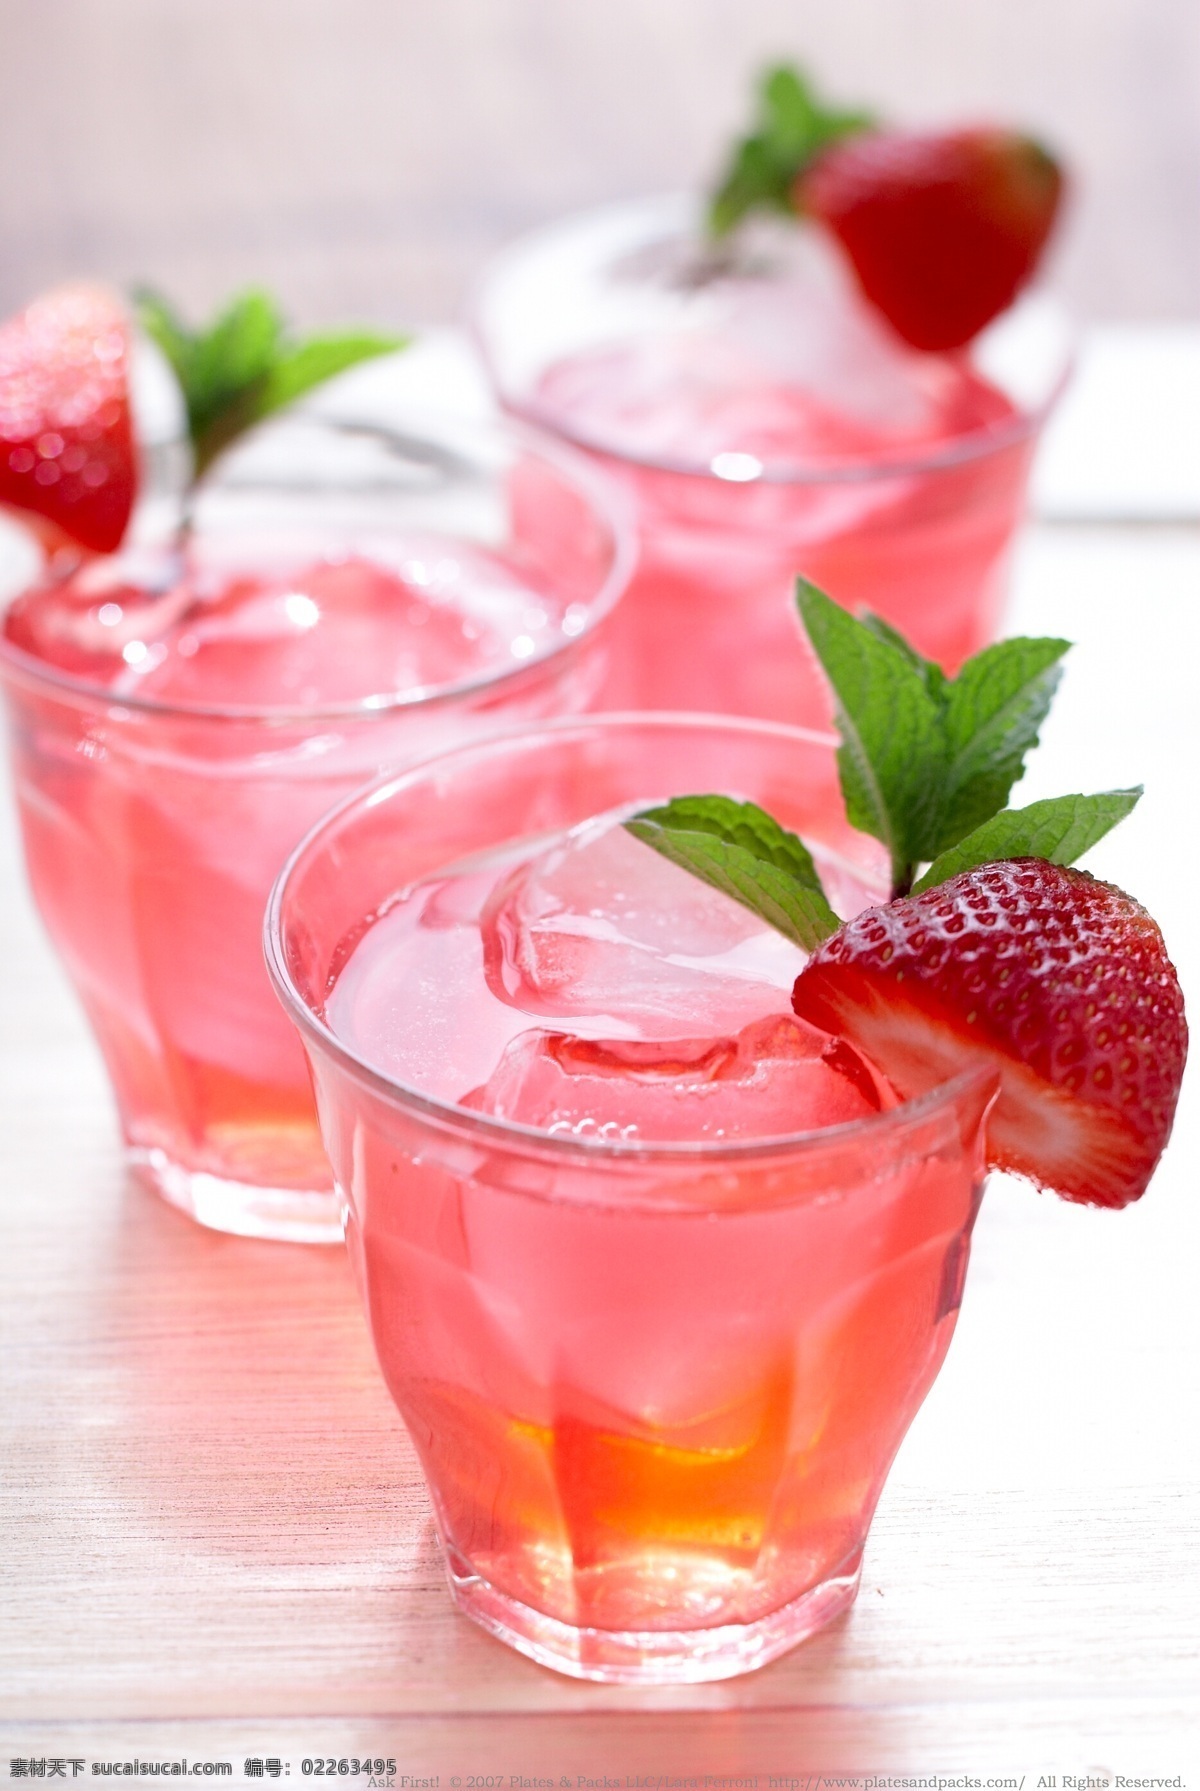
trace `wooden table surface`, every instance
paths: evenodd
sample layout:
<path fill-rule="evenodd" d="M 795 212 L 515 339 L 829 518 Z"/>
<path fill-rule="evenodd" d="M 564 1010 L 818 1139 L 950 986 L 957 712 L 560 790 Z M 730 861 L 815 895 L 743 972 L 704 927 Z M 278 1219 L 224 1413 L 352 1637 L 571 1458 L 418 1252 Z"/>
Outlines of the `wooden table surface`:
<path fill-rule="evenodd" d="M 276 1757 L 297 1778 L 306 1757 L 384 1755 L 402 1772 L 469 1787 L 471 1775 L 524 1775 L 574 1787 L 581 1776 L 797 1778 L 827 1772 L 1011 1775 L 1013 1785 L 1070 1787 L 1072 1775 L 1200 1779 L 1198 1188 L 1197 1076 L 1185 1091 L 1174 1141 L 1143 1205 L 1117 1215 L 1071 1208 L 997 1178 L 984 1201 L 959 1330 L 946 1365 L 899 1456 L 875 1520 L 858 1605 L 823 1635 L 758 1674 L 709 1687 L 639 1691 L 574 1683 L 522 1660 L 454 1613 L 445 1590 L 415 1457 L 380 1381 L 341 1251 L 262 1245 L 202 1232 L 127 1179 L 100 1060 L 30 906 L 8 802 L 0 822 L 0 1190 L 4 1544 L 0 1560 L 0 1775 L 23 1759 L 79 1761 L 224 1760 L 248 1783 L 247 1759 Z M 1200 335 L 1110 331 L 1090 341 L 1083 380 L 1038 473 L 1038 514 L 1018 557 L 1012 629 L 1063 633 L 1079 643 L 1025 795 L 1146 781 L 1145 803 L 1091 861 L 1159 915 L 1187 988 L 1200 989 L 1200 952 L 1194 927 L 1200 650 Z"/>

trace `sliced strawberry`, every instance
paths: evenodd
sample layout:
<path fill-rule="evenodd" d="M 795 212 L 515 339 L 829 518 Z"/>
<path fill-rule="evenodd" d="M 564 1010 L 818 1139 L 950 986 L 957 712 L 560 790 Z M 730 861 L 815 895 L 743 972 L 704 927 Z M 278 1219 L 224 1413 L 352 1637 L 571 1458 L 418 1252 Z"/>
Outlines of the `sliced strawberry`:
<path fill-rule="evenodd" d="M 41 520 L 43 535 L 64 537 L 89 550 L 109 553 L 121 543 L 136 496 L 137 469 L 128 390 L 129 339 L 125 315 L 117 299 L 102 288 L 71 284 L 52 290 L 0 327 L 0 502 Z"/>
<path fill-rule="evenodd" d="M 795 196 L 799 208 L 817 217 L 837 235 L 851 259 L 864 294 L 907 342 L 920 349 L 946 351 L 962 346 L 1009 305 L 1033 274 L 1057 215 L 1063 188 L 1062 172 L 1052 156 L 1032 139 L 1005 130 L 984 127 L 939 134 L 869 132 L 844 138 L 824 151 L 798 178 Z"/>
<path fill-rule="evenodd" d="M 922 894 L 867 910 L 818 947 L 794 986 L 793 1006 L 800 1018 L 853 1041 L 908 1099 L 975 1063 L 990 1063 L 1000 1071 L 1001 1090 L 987 1128 L 990 1165 L 1016 1171 L 1074 1201 L 1120 1208 L 1142 1194 L 1169 1136 L 1186 1057 L 1187 1035 L 1181 987 L 1155 921 L 1132 897 L 1084 873 L 1028 857 L 967 871 Z"/>

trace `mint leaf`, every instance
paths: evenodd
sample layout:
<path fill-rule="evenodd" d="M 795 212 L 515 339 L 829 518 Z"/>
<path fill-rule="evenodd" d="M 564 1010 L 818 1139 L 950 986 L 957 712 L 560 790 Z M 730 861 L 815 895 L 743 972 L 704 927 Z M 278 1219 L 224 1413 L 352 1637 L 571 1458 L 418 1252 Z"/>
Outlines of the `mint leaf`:
<path fill-rule="evenodd" d="M 1034 746 L 1061 676 L 1060 660 L 1071 644 L 1063 639 L 1016 638 L 988 647 L 967 661 L 956 679 L 945 682 L 940 692 L 946 761 L 936 827 L 923 855 L 931 857 L 948 849 L 1004 806 L 1015 782 L 1023 775 L 1025 754 Z"/>
<path fill-rule="evenodd" d="M 939 701 L 948 681 L 946 675 L 938 664 L 923 657 L 899 631 L 884 619 L 869 611 L 862 611 L 859 616 L 860 623 L 880 640 L 894 647 L 905 657 L 920 676 L 929 695 Z"/>
<path fill-rule="evenodd" d="M 251 289 L 233 298 L 208 329 L 195 337 L 191 364 L 192 398 L 203 406 L 206 417 L 211 420 L 230 399 L 265 376 L 270 369 L 283 333 L 283 320 L 272 298 L 263 290 Z"/>
<path fill-rule="evenodd" d="M 870 613 L 854 619 L 801 579 L 796 596 L 811 643 L 835 691 L 837 724 L 844 742 L 838 759 L 849 819 L 884 842 L 891 853 L 893 895 L 907 892 L 918 865 L 946 852 L 1002 808 L 1036 740 L 1060 677 L 1059 662 L 1071 643 L 1055 638 L 1018 638 L 987 647 L 967 661 L 957 677 L 949 680 L 937 664 L 923 657 L 891 624 Z"/>
<path fill-rule="evenodd" d="M 795 214 L 792 190 L 798 175 L 828 143 L 871 126 L 872 115 L 859 110 L 840 110 L 826 107 L 800 69 L 780 64 L 766 71 L 759 81 L 757 114 L 752 131 L 736 143 L 709 202 L 709 228 L 714 237 L 725 235 L 750 212 L 761 210 Z"/>
<path fill-rule="evenodd" d="M 174 371 L 183 395 L 197 478 L 218 452 L 254 420 L 253 401 L 273 362 L 282 333 L 282 319 L 268 294 L 252 288 L 231 300 L 205 332 L 191 332 L 163 296 L 148 291 L 138 295 L 139 320 L 148 335 L 158 344 Z"/>
<path fill-rule="evenodd" d="M 277 357 L 269 372 L 260 399 L 259 415 L 264 416 L 289 404 L 316 386 L 366 360 L 393 352 L 403 344 L 401 339 L 361 331 L 334 335 L 313 336 Z"/>
<path fill-rule="evenodd" d="M 802 578 L 797 583 L 797 602 L 810 641 L 834 692 L 837 723 L 842 739 L 838 760 L 847 816 L 852 825 L 880 840 L 889 851 L 894 894 L 907 892 L 916 863 L 931 855 L 925 844 L 936 823 L 946 761 L 939 707 L 910 651 L 853 617 Z"/>
<path fill-rule="evenodd" d="M 993 816 L 936 859 L 913 886 L 914 895 L 935 886 L 964 871 L 994 861 L 1033 856 L 1064 866 L 1075 862 L 1133 809 L 1143 792 L 1141 786 L 1090 795 L 1075 794 L 1041 801 L 1019 810 L 1006 810 Z"/>
<path fill-rule="evenodd" d="M 1069 642 L 1055 638 L 1017 638 L 981 650 L 952 681 L 878 615 L 852 616 L 804 579 L 797 580 L 797 603 L 808 637 L 833 690 L 840 741 L 838 764 L 848 820 L 886 845 L 891 857 L 892 897 L 927 891 L 959 873 L 1000 860 L 1032 857 L 1070 866 L 1133 809 L 1142 787 L 1059 797 L 1016 810 L 1002 809 L 1049 708 Z M 806 846 L 755 805 L 720 796 L 684 797 L 628 820 L 628 830 L 685 869 L 741 902 L 809 952 L 839 927 Z M 930 860 L 927 871 L 913 881 L 920 864 Z"/>
<path fill-rule="evenodd" d="M 708 216 L 709 232 L 715 238 L 726 236 L 745 216 L 758 209 L 791 214 L 790 188 L 792 178 L 786 165 L 782 168 L 765 137 L 749 137 L 739 143 L 732 153 L 730 163 L 710 201 Z"/>
<path fill-rule="evenodd" d="M 208 327 L 194 332 L 185 325 L 165 297 L 145 289 L 135 295 L 140 323 L 170 363 L 182 390 L 193 453 L 193 482 L 201 477 L 219 453 L 244 431 L 325 380 L 363 360 L 402 348 L 405 339 L 359 331 L 338 335 L 321 335 L 298 341 L 289 338 L 283 318 L 272 296 L 254 287 L 234 296 Z"/>
<path fill-rule="evenodd" d="M 768 924 L 809 952 L 842 925 L 824 894 L 812 857 L 802 841 L 754 804 L 719 795 L 677 797 L 665 805 L 644 811 L 624 822 L 628 831 L 677 865 L 749 908 Z"/>

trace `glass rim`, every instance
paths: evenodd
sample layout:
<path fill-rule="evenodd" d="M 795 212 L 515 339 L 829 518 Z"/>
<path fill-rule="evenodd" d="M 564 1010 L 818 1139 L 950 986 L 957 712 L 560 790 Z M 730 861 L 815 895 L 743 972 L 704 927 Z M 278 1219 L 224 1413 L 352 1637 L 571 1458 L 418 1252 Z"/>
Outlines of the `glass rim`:
<path fill-rule="evenodd" d="M 717 727 L 785 742 L 837 746 L 835 735 L 756 718 L 676 711 L 626 712 L 557 717 L 543 722 L 514 724 L 387 773 L 360 787 L 323 815 L 294 847 L 275 878 L 265 910 L 262 933 L 264 956 L 269 977 L 287 1014 L 305 1037 L 372 1093 L 438 1127 L 492 1149 L 505 1147 L 525 1157 L 544 1157 L 579 1168 L 603 1164 L 612 1170 L 762 1164 L 799 1155 L 810 1159 L 866 1139 L 900 1139 L 953 1106 L 962 1095 L 995 1079 L 996 1071 L 985 1064 L 971 1065 L 931 1090 L 882 1112 L 820 1129 L 713 1143 L 710 1139 L 651 1142 L 608 1139 L 582 1140 L 476 1111 L 429 1094 L 373 1066 L 338 1037 L 301 994 L 288 968 L 283 911 L 294 879 L 325 836 L 354 811 L 372 809 L 458 760 L 544 736 L 589 732 L 616 733 L 633 727 L 670 730 Z"/>
<path fill-rule="evenodd" d="M 731 477 L 714 471 L 713 465 L 670 456 L 632 453 L 584 428 L 570 424 L 532 397 L 512 390 L 501 374 L 484 314 L 487 294 L 509 266 L 534 246 L 552 239 L 565 227 L 658 204 L 696 202 L 696 194 L 673 193 L 649 200 L 617 202 L 588 208 L 522 232 L 495 251 L 469 291 L 465 314 L 466 327 L 506 415 L 589 454 L 602 457 L 617 465 L 749 491 L 766 487 L 833 487 L 868 484 L 930 472 L 950 471 L 1035 438 L 1056 406 L 1071 375 L 1077 350 L 1073 332 L 1045 397 L 1037 405 L 1017 408 L 1001 423 L 970 429 L 927 451 L 902 451 L 866 460 L 829 461 L 816 465 L 779 458 L 760 462 L 756 472 Z M 1029 300 L 1053 306 L 1066 323 L 1066 311 L 1037 287 L 1019 296 L 1004 317 Z"/>
<path fill-rule="evenodd" d="M 408 691 L 373 693 L 353 701 L 298 706 L 175 702 L 135 692 L 120 692 L 52 665 L 11 641 L 2 628 L 7 606 L 34 585 L 25 585 L 0 607 L 0 670 L 39 686 L 46 685 L 76 700 L 184 721 L 279 726 L 328 721 L 364 721 L 410 709 L 425 713 L 483 694 L 517 689 L 534 680 L 547 666 L 580 650 L 614 611 L 633 577 L 639 555 L 638 537 L 625 494 L 596 472 L 593 463 L 568 444 L 520 419 L 498 416 L 485 419 L 424 410 L 413 415 L 414 430 L 433 419 L 505 439 L 541 457 L 578 489 L 594 513 L 603 519 L 613 539 L 613 560 L 588 605 L 585 623 L 576 635 L 553 641 L 524 660 L 447 684 L 420 686 Z"/>

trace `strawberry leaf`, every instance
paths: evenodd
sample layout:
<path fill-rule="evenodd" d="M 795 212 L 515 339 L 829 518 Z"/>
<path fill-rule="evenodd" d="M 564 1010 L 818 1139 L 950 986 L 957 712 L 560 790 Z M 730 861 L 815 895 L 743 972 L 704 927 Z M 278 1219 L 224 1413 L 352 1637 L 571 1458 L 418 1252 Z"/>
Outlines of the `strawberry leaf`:
<path fill-rule="evenodd" d="M 1141 786 L 1089 795 L 1076 794 L 1041 801 L 1019 810 L 1006 810 L 991 817 L 950 849 L 937 857 L 912 888 L 916 895 L 978 865 L 1015 858 L 1036 857 L 1064 867 L 1075 862 L 1133 809 L 1143 792 Z"/>
<path fill-rule="evenodd" d="M 842 739 L 838 760 L 847 817 L 854 826 L 880 840 L 890 853 L 894 893 L 907 892 L 915 864 L 929 855 L 924 846 L 936 822 L 945 772 L 945 752 L 939 703 L 930 693 L 928 678 L 914 662 L 913 653 L 873 627 L 864 625 L 802 578 L 797 582 L 797 601 L 810 642 L 833 689 L 837 723 Z"/>
<path fill-rule="evenodd" d="M 826 145 L 852 133 L 869 128 L 873 121 L 867 112 L 838 110 L 826 107 L 801 71 L 788 65 L 776 65 L 760 77 L 757 115 L 752 132 L 736 142 L 709 203 L 709 228 L 714 237 L 724 236 L 749 213 L 761 210 L 794 214 L 792 190 L 797 177 Z"/>
<path fill-rule="evenodd" d="M 679 797 L 662 806 L 646 810 L 624 822 L 628 831 L 674 863 L 745 906 L 806 951 L 811 951 L 842 924 L 825 897 L 812 857 L 804 843 L 755 804 L 719 795 Z"/>
<path fill-rule="evenodd" d="M 966 662 L 957 678 L 944 684 L 942 691 L 942 724 L 946 747 L 946 765 L 935 833 L 926 841 L 926 858 L 947 850 L 1003 807 L 1013 786 L 1023 773 L 1025 756 L 1035 744 L 1061 675 L 1059 662 L 1071 643 L 1058 639 L 1015 638 L 986 648 Z"/>
<path fill-rule="evenodd" d="M 281 312 L 270 295 L 257 288 L 236 295 L 205 330 L 191 331 L 162 296 L 146 289 L 136 295 L 139 321 L 172 366 L 183 395 L 193 453 L 193 481 L 199 479 L 219 453 L 247 429 L 327 379 L 364 360 L 402 348 L 405 339 L 364 332 L 315 336 L 298 342 L 289 338 Z"/>

